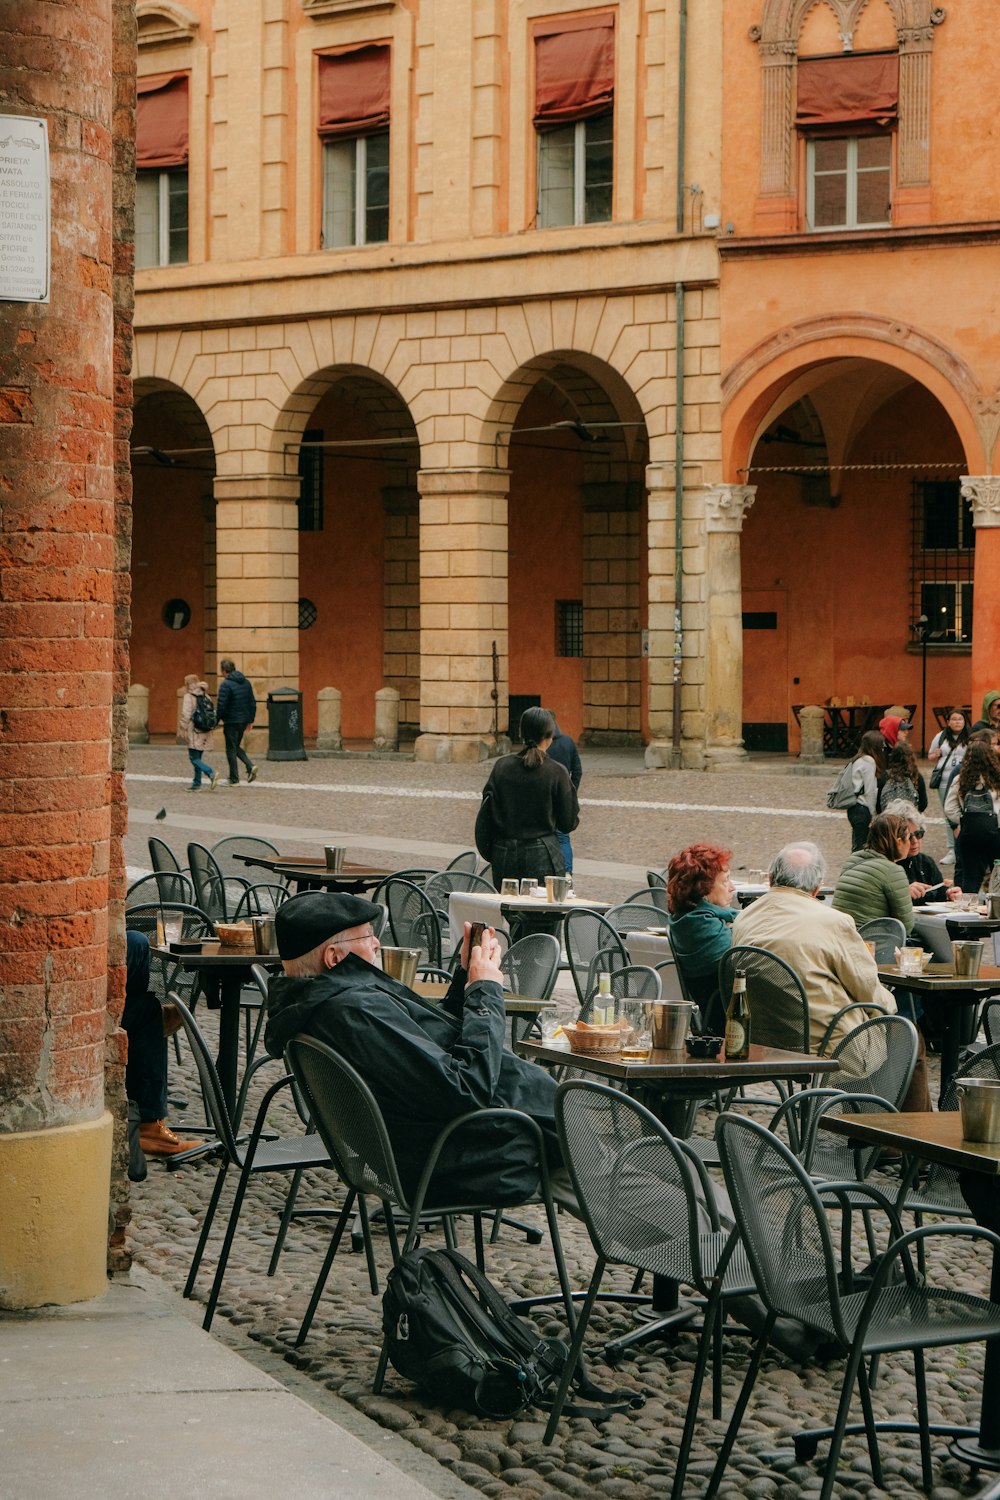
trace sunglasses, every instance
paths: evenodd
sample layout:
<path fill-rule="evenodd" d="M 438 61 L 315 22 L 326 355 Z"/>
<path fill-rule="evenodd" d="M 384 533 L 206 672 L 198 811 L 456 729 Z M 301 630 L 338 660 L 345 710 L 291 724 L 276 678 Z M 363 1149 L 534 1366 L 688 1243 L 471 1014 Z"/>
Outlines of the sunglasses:
<path fill-rule="evenodd" d="M 926 834 L 926 828 L 919 828 L 909 833 L 908 838 L 911 840 L 922 840 Z"/>

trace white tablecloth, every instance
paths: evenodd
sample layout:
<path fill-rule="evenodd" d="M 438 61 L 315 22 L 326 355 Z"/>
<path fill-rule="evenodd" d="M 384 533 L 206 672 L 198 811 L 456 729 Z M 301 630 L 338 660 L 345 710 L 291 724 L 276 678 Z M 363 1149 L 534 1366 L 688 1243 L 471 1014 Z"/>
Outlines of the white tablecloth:
<path fill-rule="evenodd" d="M 634 931 L 625 935 L 625 944 L 631 963 L 643 965 L 654 968 L 659 964 L 673 958 L 667 936 L 641 931 Z M 684 1000 L 675 968 L 672 964 L 668 969 L 660 970 L 662 998 L 672 1000 Z"/>
<path fill-rule="evenodd" d="M 914 935 L 925 948 L 930 949 L 937 961 L 950 962 L 953 956 L 951 940 L 948 936 L 946 925 L 948 920 L 958 920 L 975 925 L 986 920 L 968 912 L 955 910 L 947 914 L 943 913 L 923 911 L 918 906 L 915 910 Z M 1000 964 L 1000 946 L 997 942 L 1000 933 L 985 933 L 987 943 L 992 936 L 992 959 L 989 945 L 983 959 Z"/>

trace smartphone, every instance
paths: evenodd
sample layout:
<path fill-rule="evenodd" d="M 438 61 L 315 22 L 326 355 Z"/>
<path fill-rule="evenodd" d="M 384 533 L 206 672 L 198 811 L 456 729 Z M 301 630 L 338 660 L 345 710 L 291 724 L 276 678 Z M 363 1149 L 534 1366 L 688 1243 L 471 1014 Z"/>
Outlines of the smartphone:
<path fill-rule="evenodd" d="M 473 948 L 478 945 L 481 947 L 486 924 L 482 922 L 476 922 L 471 924 L 469 947 L 470 956 Z"/>

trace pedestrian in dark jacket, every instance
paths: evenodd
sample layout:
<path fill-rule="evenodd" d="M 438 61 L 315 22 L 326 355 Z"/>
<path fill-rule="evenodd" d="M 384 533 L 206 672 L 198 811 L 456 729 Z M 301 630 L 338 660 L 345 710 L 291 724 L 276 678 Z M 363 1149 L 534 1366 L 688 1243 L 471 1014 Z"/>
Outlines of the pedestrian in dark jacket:
<path fill-rule="evenodd" d="M 223 728 L 229 772 L 229 786 L 239 785 L 239 761 L 246 767 L 248 784 L 257 778 L 257 771 L 241 744 L 244 733 L 254 724 L 256 713 L 256 701 L 251 683 L 236 667 L 232 660 L 224 659 L 219 663 L 223 679 L 219 687 L 217 703 L 217 717 Z"/>
<path fill-rule="evenodd" d="M 526 710 L 520 720 L 520 733 L 524 748 L 519 754 L 502 757 L 495 763 L 483 792 L 483 800 L 475 829 L 476 845 L 481 855 L 491 863 L 495 882 L 499 889 L 504 878 L 532 878 L 541 885 L 547 875 L 564 875 L 565 863 L 556 833 L 571 833 L 580 821 L 577 795 L 565 767 L 549 759 L 546 753 L 552 740 L 555 720 L 547 710 L 534 706 Z"/>
<path fill-rule="evenodd" d="M 578 792 L 582 777 L 582 764 L 575 741 L 571 737 L 560 730 L 556 721 L 553 736 L 547 754 L 549 759 L 563 765 L 567 770 L 574 789 Z M 557 830 L 556 836 L 563 853 L 567 875 L 571 875 L 573 868 L 573 851 L 569 834 Z"/>
<path fill-rule="evenodd" d="M 379 944 L 371 926 L 381 909 L 360 897 L 312 891 L 289 899 L 275 916 L 276 938 L 286 976 L 270 981 L 265 1045 L 271 1056 L 280 1057 L 289 1039 L 301 1033 L 328 1044 L 363 1076 L 383 1112 L 405 1190 L 414 1191 L 435 1137 L 450 1120 L 479 1109 L 506 1107 L 528 1113 L 542 1128 L 551 1165 L 560 1162 L 554 1127 L 555 1081 L 542 1069 L 519 1058 L 504 1046 L 505 1016 L 499 946 L 490 928 L 481 945 L 469 951 L 470 925 L 466 924 L 462 961 L 442 1005 L 430 1005 L 376 967 Z M 439 1203 L 474 1198 L 489 1204 L 517 1204 L 532 1194 L 538 1179 L 537 1147 L 522 1127 L 490 1117 L 479 1126 L 473 1121 L 447 1143 L 431 1187 L 431 1201 Z"/>

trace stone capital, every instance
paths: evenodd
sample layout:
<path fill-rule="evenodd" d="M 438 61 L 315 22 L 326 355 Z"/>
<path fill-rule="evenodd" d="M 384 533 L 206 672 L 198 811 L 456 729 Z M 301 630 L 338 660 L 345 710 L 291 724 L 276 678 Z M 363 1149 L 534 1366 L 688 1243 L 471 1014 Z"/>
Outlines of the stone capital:
<path fill-rule="evenodd" d="M 723 532 L 738 533 L 742 531 L 744 520 L 756 497 L 756 486 L 750 485 L 721 483 L 704 488 L 703 494 L 706 533 Z"/>
<path fill-rule="evenodd" d="M 993 528 L 1000 527 L 1000 476 L 963 476 L 961 480 L 961 495 L 969 503 L 972 510 L 974 526 L 978 528 Z"/>
<path fill-rule="evenodd" d="M 214 497 L 217 502 L 236 501 L 242 502 L 262 500 L 297 501 L 300 493 L 300 476 L 264 475 L 217 475 L 213 482 Z"/>
<path fill-rule="evenodd" d="M 505 497 L 509 491 L 510 469 L 502 468 L 470 467 L 464 468 L 419 469 L 417 476 L 417 487 L 421 496 L 486 494 Z"/>

